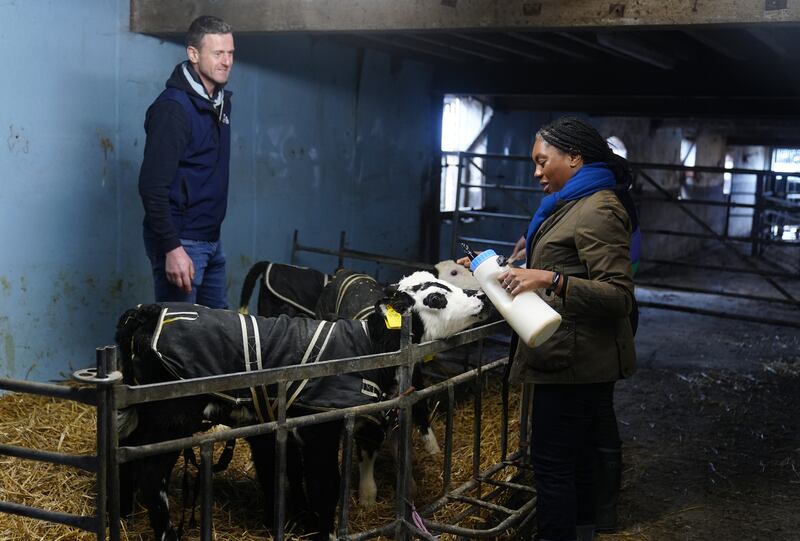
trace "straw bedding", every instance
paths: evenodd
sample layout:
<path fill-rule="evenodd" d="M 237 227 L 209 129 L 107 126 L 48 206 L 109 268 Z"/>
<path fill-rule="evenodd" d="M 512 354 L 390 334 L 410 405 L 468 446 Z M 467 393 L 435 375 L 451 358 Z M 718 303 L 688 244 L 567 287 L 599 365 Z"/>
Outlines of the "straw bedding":
<path fill-rule="evenodd" d="M 0 439 L 3 443 L 75 454 L 93 454 L 95 449 L 95 409 L 67 401 L 17 394 L 0 396 Z M 0 500 L 24 504 L 55 511 L 88 515 L 94 513 L 94 475 L 71 468 L 0 456 Z M 237 445 L 234 461 L 227 470 L 216 475 L 214 481 L 214 538 L 220 541 L 229 540 L 247 541 L 269 539 L 270 535 L 263 527 L 260 489 L 249 459 L 249 449 L 244 441 Z M 350 532 L 362 531 L 391 521 L 394 516 L 394 465 L 388 451 L 383 449 L 377 463 L 378 503 L 374 508 L 364 509 L 357 505 L 357 472 L 353 472 L 350 518 Z M 67 527 L 0 513 L 0 540 L 94 540 L 94 534 Z M 472 437 L 474 418 L 472 400 L 465 396 L 459 400 L 455 416 L 453 467 L 453 487 L 468 479 L 472 470 Z M 499 461 L 501 422 L 500 385 L 491 380 L 483 388 L 483 395 L 481 470 Z M 414 474 L 417 485 L 416 507 L 420 508 L 440 496 L 442 479 L 442 456 L 432 457 L 425 452 L 415 430 L 414 435 Z M 122 522 L 124 540 L 146 540 L 152 538 L 145 510 L 138 506 L 133 518 Z M 180 523 L 184 501 L 182 497 L 183 460 L 173 470 L 171 502 L 172 521 Z M 516 395 L 511 396 L 510 450 L 516 448 L 518 407 Z M 442 404 L 434 417 L 433 427 L 443 447 L 444 441 L 445 409 Z M 189 527 L 190 510 L 186 510 L 184 540 L 200 539 L 197 527 Z M 443 521 L 466 506 L 453 505 L 437 513 L 436 520 Z M 463 525 L 478 525 L 483 517 L 469 517 Z M 194 468 L 190 466 L 190 479 L 194 478 Z M 296 533 L 289 538 L 302 539 Z M 216 452 L 221 452 L 222 445 L 218 444 Z"/>

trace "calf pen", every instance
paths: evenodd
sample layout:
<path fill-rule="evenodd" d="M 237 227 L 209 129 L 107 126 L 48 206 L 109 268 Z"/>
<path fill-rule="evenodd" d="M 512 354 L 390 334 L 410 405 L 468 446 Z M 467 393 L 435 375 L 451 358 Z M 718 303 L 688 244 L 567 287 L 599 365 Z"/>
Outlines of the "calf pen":
<path fill-rule="evenodd" d="M 212 456 L 214 443 L 270 432 L 277 433 L 278 476 L 285 476 L 287 433 L 294 428 L 337 419 L 345 419 L 341 495 L 351 494 L 352 432 L 356 416 L 398 408 L 399 431 L 393 516 L 381 524 L 355 528 L 350 497 L 340 497 L 337 538 L 353 540 L 382 537 L 432 539 L 434 534 L 473 539 L 511 536 L 534 514 L 535 494 L 527 485 L 512 480 L 527 469 L 524 458 L 528 431 L 527 406 L 521 406 L 519 419 L 510 420 L 507 385 L 489 395 L 494 403 L 484 404 L 485 393 L 480 392 L 490 373 L 503 370 L 508 360 L 503 358 L 483 364 L 480 360 L 475 369 L 419 390 L 376 404 L 291 418 L 286 417 L 286 382 L 297 379 L 320 377 L 338 372 L 396 366 L 403 390 L 409 388 L 411 368 L 425 357 L 458 346 L 477 342 L 478 355 L 483 356 L 482 340 L 497 332 L 500 322 L 465 331 L 445 340 L 412 345 L 409 338 L 409 322 L 404 320 L 403 345 L 397 352 L 300 366 L 142 386 L 124 386 L 115 367 L 115 348 L 98 349 L 97 369 L 76 372 L 75 379 L 84 384 L 80 387 L 0 380 L 0 389 L 51 396 L 96 407 L 96 452 L 90 455 L 37 450 L 15 445 L 2 445 L 0 454 L 75 468 L 94 474 L 94 494 L 83 494 L 85 514 L 44 510 L 34 505 L 0 502 L 0 512 L 26 516 L 68 526 L 71 530 L 47 538 L 139 539 L 119 517 L 118 464 L 149 455 L 200 446 L 200 539 L 226 538 L 222 531 L 214 528 L 212 513 L 214 485 L 212 481 Z M 138 447 L 118 447 L 116 437 L 116 410 L 134 404 L 277 382 L 280 394 L 277 419 L 273 422 L 200 434 L 196 436 Z M 411 476 L 411 435 L 410 408 L 417 400 L 440 395 L 446 406 L 444 416 L 444 456 L 438 486 L 418 486 L 419 510 L 414 510 L 409 483 Z M 458 450 L 453 441 L 464 434 L 456 434 L 456 388 L 473 385 L 471 453 L 462 453 L 472 463 L 460 465 L 454 456 Z M 272 538 L 284 539 L 293 535 L 287 530 L 284 497 L 279 488 Z M 486 426 L 481 413 L 486 406 L 496 407 L 500 401 L 500 426 Z M 487 461 L 487 441 L 496 441 L 491 459 Z M 74 529 L 93 532 L 92 537 L 78 537 Z M 520 404 L 528 404 L 528 394 L 523 392 Z M 515 439 L 518 445 L 512 453 L 508 448 Z M 256 539 L 237 533 L 235 539 Z M 465 412 L 459 411 L 458 418 L 468 418 Z M 93 496 L 94 506 L 84 503 Z M 14 492 L 6 489 L 3 499 Z M 518 423 L 518 433 L 510 428 Z"/>

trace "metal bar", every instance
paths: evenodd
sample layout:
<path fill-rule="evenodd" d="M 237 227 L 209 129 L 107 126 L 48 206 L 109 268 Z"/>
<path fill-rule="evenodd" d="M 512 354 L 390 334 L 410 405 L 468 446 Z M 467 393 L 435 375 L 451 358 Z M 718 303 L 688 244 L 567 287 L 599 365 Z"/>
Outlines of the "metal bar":
<path fill-rule="evenodd" d="M 745 274 L 750 274 L 768 277 L 791 279 L 797 279 L 799 276 L 795 274 L 785 273 L 768 270 L 735 268 L 718 265 L 712 265 L 684 262 L 672 260 L 668 260 L 647 258 L 642 258 L 640 262 L 643 262 L 661 265 L 679 266 L 688 268 L 692 268 Z M 793 299 L 789 299 L 793 304 L 798 302 Z"/>
<path fill-rule="evenodd" d="M 646 201 L 668 203 L 677 203 L 689 205 L 708 206 L 735 208 L 747 208 L 752 209 L 756 208 L 756 204 L 709 200 L 703 199 L 682 199 L 678 200 L 652 196 L 641 195 L 636 198 L 637 202 L 642 202 Z"/>
<path fill-rule="evenodd" d="M 729 168 L 710 166 L 688 166 L 676 164 L 667 164 L 643 162 L 629 162 L 630 167 L 637 170 L 646 169 L 673 171 L 689 171 L 715 173 L 748 174 L 764 174 L 769 176 L 784 175 L 787 173 L 775 172 L 763 169 Z M 531 161 L 531 155 L 511 155 L 492 153 L 481 153 L 462 151 L 442 151 L 441 154 L 445 156 L 450 155 L 460 155 L 466 158 L 483 158 L 497 160 L 520 161 Z"/>
<path fill-rule="evenodd" d="M 396 520 L 395 539 L 399 541 L 408 539 L 407 530 L 404 523 L 410 519 L 410 509 L 407 499 L 410 494 L 411 460 L 411 440 L 412 402 L 408 400 L 404 392 L 412 386 L 412 371 L 414 367 L 414 358 L 410 355 L 411 335 L 411 315 L 407 313 L 402 316 L 400 343 L 401 349 L 407 353 L 406 362 L 397 367 L 397 376 L 398 388 L 401 395 L 401 406 L 398 411 L 399 421 L 399 432 L 397 457 L 398 457 L 395 499 L 395 516 Z"/>
<path fill-rule="evenodd" d="M 107 504 L 109 528 L 109 536 L 111 541 L 120 541 L 121 536 L 120 525 L 120 489 L 119 466 L 117 462 L 118 437 L 117 410 L 114 391 L 110 389 L 107 393 L 104 407 L 108 419 L 107 423 L 108 431 L 106 440 L 107 450 L 107 457 L 103 463 L 107 469 L 107 479 L 108 483 Z M 109 362 L 109 369 L 112 373 L 118 369 L 118 359 L 116 346 L 114 346 Z M 116 380 L 115 385 L 119 384 L 122 380 Z"/>
<path fill-rule="evenodd" d="M 96 497 L 95 495 L 97 521 L 96 526 L 96 534 L 98 539 L 104 539 L 106 535 L 106 524 L 107 516 L 106 512 L 107 496 L 108 435 L 109 428 L 108 403 L 110 392 L 109 386 L 97 384 L 97 399 L 96 444 L 97 454 L 95 461 L 97 469 L 96 478 Z M 103 379 L 108 376 L 111 362 L 109 358 L 111 351 L 116 352 L 116 347 L 112 350 L 102 346 L 102 348 L 96 348 L 96 369 L 98 378 Z"/>
<path fill-rule="evenodd" d="M 401 351 L 325 361 L 304 365 L 298 365 L 248 372 L 244 372 L 137 386 L 119 385 L 114 386 L 118 408 L 127 407 L 134 404 L 197 395 L 208 394 L 212 392 L 246 388 L 257 385 L 270 384 L 280 381 L 292 381 L 366 370 L 393 367 L 402 363 L 404 358 Z M 415 359 L 430 355 L 489 336 L 507 324 L 503 320 L 466 330 L 445 339 L 417 344 L 409 346 Z"/>
<path fill-rule="evenodd" d="M 333 250 L 297 244 L 295 250 L 300 251 L 336 256 L 341 259 L 344 258 L 365 260 L 374 262 L 394 265 L 421 270 L 431 270 L 435 268 L 432 264 L 424 262 L 418 262 L 402 260 L 400 259 L 367 252 L 347 249 L 341 250 Z M 292 259 L 292 265 L 296 261 Z"/>
<path fill-rule="evenodd" d="M 447 391 L 447 409 L 445 431 L 445 452 L 443 464 L 443 494 L 447 493 L 450 489 L 452 474 L 453 431 L 454 425 L 454 406 L 455 402 L 454 389 L 454 384 L 448 382 Z"/>
<path fill-rule="evenodd" d="M 90 387 L 70 387 L 65 385 L 16 380 L 7 378 L 0 378 L 0 390 L 5 390 L 69 400 L 89 405 L 96 405 L 97 400 L 95 394 L 95 389 Z"/>
<path fill-rule="evenodd" d="M 477 372 L 474 382 L 474 405 L 473 428 L 473 445 L 472 468 L 472 477 L 478 481 L 476 487 L 478 497 L 480 497 L 482 485 L 478 479 L 480 468 L 482 424 L 481 420 L 482 412 L 482 373 L 480 363 L 478 363 Z"/>
<path fill-rule="evenodd" d="M 42 462 L 46 462 L 59 465 L 72 467 L 95 473 L 98 469 L 97 461 L 95 455 L 75 455 L 41 450 L 7 444 L 0 444 L 0 455 Z"/>
<path fill-rule="evenodd" d="M 292 240 L 292 246 L 290 258 L 290 264 L 295 265 L 296 263 L 296 253 L 298 250 L 298 230 L 294 229 Z"/>
<path fill-rule="evenodd" d="M 700 288 L 695 288 L 683 286 L 677 286 L 669 284 L 662 284 L 650 282 L 642 282 L 637 280 L 635 285 L 637 289 L 642 287 L 649 288 L 667 289 L 671 290 L 705 294 L 719 296 L 738 298 L 774 303 L 786 304 L 791 305 L 797 304 L 787 299 L 774 298 L 721 291 L 717 291 Z"/>
<path fill-rule="evenodd" d="M 462 187 L 469 187 L 490 190 L 509 191 L 516 191 L 532 193 L 544 193 L 542 189 L 537 187 L 529 186 L 502 185 L 496 184 L 487 184 L 471 185 L 462 183 Z"/>
<path fill-rule="evenodd" d="M 520 415 L 519 438 L 519 453 L 523 453 L 527 457 L 528 453 L 529 443 L 531 411 L 533 390 L 533 384 L 529 383 L 522 384 L 522 392 L 520 400 Z"/>
<path fill-rule="evenodd" d="M 759 243 L 759 239 L 761 235 L 763 208 L 763 198 L 764 184 L 766 180 L 765 176 L 759 175 L 756 181 L 756 188 L 755 205 L 752 216 L 751 229 L 752 244 L 751 249 L 751 256 L 758 256 L 760 251 Z"/>
<path fill-rule="evenodd" d="M 346 235 L 345 231 L 341 231 L 340 234 L 339 247 L 338 264 L 337 269 L 343 269 L 344 267 L 343 258 L 342 254 L 346 247 Z"/>
<path fill-rule="evenodd" d="M 495 239 L 487 239 L 475 237 L 464 237 L 460 236 L 457 238 L 461 241 L 476 243 L 485 245 L 496 246 L 494 245 L 503 246 L 509 246 L 513 247 L 516 243 L 515 242 L 494 240 Z"/>
<path fill-rule="evenodd" d="M 746 258 L 738 252 L 734 246 L 727 242 L 703 220 L 683 205 L 678 203 L 678 208 L 682 210 L 688 217 L 702 228 L 712 234 L 716 236 L 718 241 L 720 242 L 741 261 L 750 266 L 752 265 Z M 640 171 L 641 176 L 650 184 L 667 197 L 674 199 L 675 198 L 657 182 L 651 177 L 645 173 Z M 796 300 L 791 294 L 770 277 L 766 277 L 767 281 L 786 298 Z"/>
<path fill-rule="evenodd" d="M 201 525 L 200 532 L 201 541 L 212 541 L 212 524 L 213 484 L 213 475 L 212 471 L 213 463 L 213 442 L 206 442 L 201 445 L 200 453 L 201 457 L 202 477 Z"/>
<path fill-rule="evenodd" d="M 678 231 L 673 230 L 653 229 L 641 229 L 642 234 L 651 234 L 693 238 L 710 239 L 717 240 L 716 236 L 707 234 Z M 791 241 L 771 239 L 762 239 L 760 243 L 764 244 L 782 246 L 799 246 L 800 244 L 796 241 Z M 736 237 L 722 236 L 727 242 L 752 243 L 751 237 Z"/>
<path fill-rule="evenodd" d="M 508 378 L 504 377 L 502 379 L 501 396 L 502 403 L 503 405 L 501 413 L 502 430 L 501 433 L 501 460 L 505 460 L 507 456 L 508 448 L 509 409 L 509 385 Z"/>
<path fill-rule="evenodd" d="M 347 415 L 345 423 L 344 439 L 342 447 L 342 457 L 343 461 L 342 468 L 343 472 L 341 478 L 340 495 L 339 499 L 340 505 L 338 527 L 338 536 L 343 537 L 347 536 L 349 525 L 349 515 L 351 482 L 352 472 L 353 437 L 355 421 L 354 415 Z"/>
<path fill-rule="evenodd" d="M 468 216 L 492 218 L 515 220 L 528 222 L 531 220 L 531 216 L 513 214 L 494 212 L 467 210 L 463 210 L 459 213 Z"/>
<path fill-rule="evenodd" d="M 456 154 L 458 158 L 458 166 L 456 186 L 455 203 L 452 218 L 451 258 L 456 259 L 457 249 L 457 239 L 459 235 L 460 223 L 461 191 L 464 166 L 463 163 L 464 162 L 463 153 L 460 152 Z"/>
<path fill-rule="evenodd" d="M 800 321 L 794 321 L 759 317 L 736 313 L 715 311 L 706 309 L 652 302 L 639 302 L 639 307 L 645 307 L 677 311 L 701 315 L 744 321 L 796 328 L 800 328 Z"/>
<path fill-rule="evenodd" d="M 506 507 L 481 500 L 479 499 L 466 496 L 454 496 L 453 498 L 454 500 L 472 504 L 472 505 L 509 515 L 513 514 L 515 511 Z"/>
<path fill-rule="evenodd" d="M 282 381 L 278 385 L 278 407 L 277 428 L 275 444 L 276 448 L 276 459 L 274 493 L 274 524 L 276 541 L 283 541 L 285 537 L 285 527 L 287 504 L 285 491 L 287 471 L 287 448 L 288 432 L 286 428 L 287 413 L 286 415 L 287 403 L 286 399 L 287 383 Z"/>
<path fill-rule="evenodd" d="M 96 531 L 97 517 L 91 516 L 84 516 L 52 511 L 42 509 L 5 501 L 0 501 L 0 513 L 6 513 L 60 524 L 80 529 L 86 531 Z"/>
<path fill-rule="evenodd" d="M 483 479 L 483 482 L 489 484 L 502 488 L 505 488 L 524 492 L 528 492 L 532 494 L 536 493 L 535 489 L 529 486 L 517 483 L 507 481 L 503 481 L 492 479 Z"/>
<path fill-rule="evenodd" d="M 504 532 L 525 520 L 530 513 L 534 512 L 537 500 L 534 496 L 510 516 L 492 528 L 485 530 L 480 530 L 435 522 L 426 520 L 425 523 L 428 528 L 435 531 L 452 534 L 465 537 L 469 539 L 495 539 Z"/>

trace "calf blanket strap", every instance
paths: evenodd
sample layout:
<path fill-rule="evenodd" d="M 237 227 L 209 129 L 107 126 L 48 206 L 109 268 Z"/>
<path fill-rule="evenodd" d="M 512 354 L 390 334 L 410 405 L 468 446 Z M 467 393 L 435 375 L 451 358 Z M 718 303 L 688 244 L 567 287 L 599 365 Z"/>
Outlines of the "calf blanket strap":
<path fill-rule="evenodd" d="M 162 308 L 150 346 L 165 370 L 178 380 L 230 373 L 245 372 L 372 354 L 372 345 L 365 322 L 345 320 L 326 322 L 304 318 L 244 316 L 235 311 L 212 309 L 188 303 L 158 303 Z M 391 377 L 378 370 L 342 373 L 320 378 L 290 382 L 287 389 L 287 403 L 319 410 L 336 409 L 372 403 L 380 399 L 391 384 Z M 277 384 L 270 384 L 232 391 L 212 393 L 218 398 L 240 405 L 251 405 L 261 421 L 273 419 L 277 402 Z"/>

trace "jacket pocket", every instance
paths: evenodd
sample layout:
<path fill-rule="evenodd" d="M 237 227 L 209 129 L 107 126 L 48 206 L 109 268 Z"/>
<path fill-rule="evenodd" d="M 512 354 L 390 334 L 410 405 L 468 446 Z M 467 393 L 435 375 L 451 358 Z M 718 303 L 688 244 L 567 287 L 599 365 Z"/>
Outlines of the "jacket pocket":
<path fill-rule="evenodd" d="M 562 317 L 561 325 L 551 337 L 541 345 L 531 349 L 525 348 L 530 356 L 530 364 L 535 370 L 543 372 L 557 372 L 568 368 L 572 365 L 575 354 L 576 342 L 576 334 L 575 319 Z"/>

